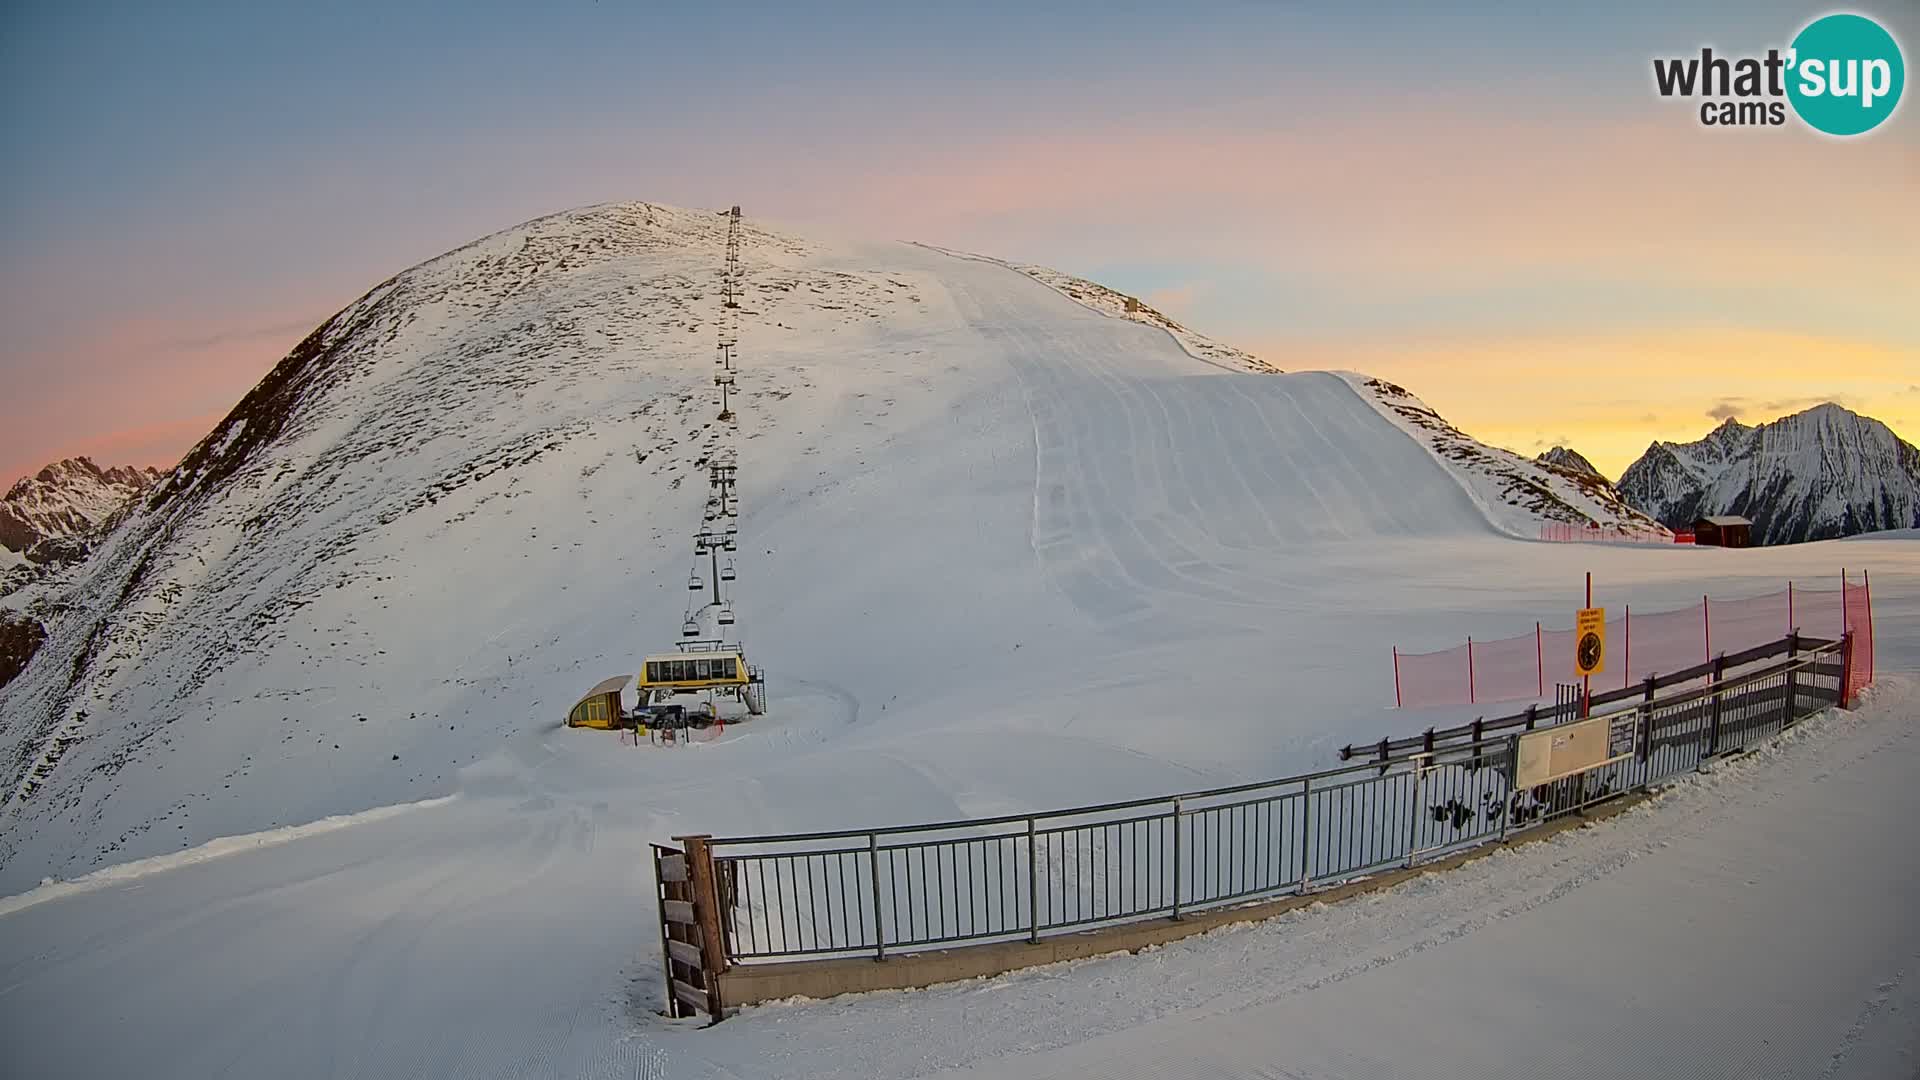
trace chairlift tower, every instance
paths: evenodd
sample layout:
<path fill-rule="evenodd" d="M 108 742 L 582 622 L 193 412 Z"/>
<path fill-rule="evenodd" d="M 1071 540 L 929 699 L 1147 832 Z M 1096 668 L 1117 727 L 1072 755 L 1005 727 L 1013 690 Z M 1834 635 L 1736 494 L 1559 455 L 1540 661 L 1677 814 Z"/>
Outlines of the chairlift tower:
<path fill-rule="evenodd" d="M 737 695 L 752 715 L 762 715 L 767 707 L 764 674 L 758 666 L 747 665 L 738 645 L 726 645 L 727 630 L 737 622 L 726 586 L 738 580 L 738 570 L 731 554 L 736 551 L 738 530 L 737 459 L 731 444 L 713 452 L 708 462 L 710 491 L 694 543 L 695 565 L 687 578 L 691 598 L 682 623 L 681 653 L 732 652 L 740 666 L 739 685 L 721 688 Z M 737 316 L 723 314 L 718 324 L 718 351 L 714 381 L 721 394 L 720 421 L 732 421 L 731 395 L 736 387 Z M 741 297 L 741 209 L 736 205 L 727 210 L 728 229 L 722 287 L 723 310 L 738 311 Z M 729 554 L 723 565 L 720 555 Z"/>

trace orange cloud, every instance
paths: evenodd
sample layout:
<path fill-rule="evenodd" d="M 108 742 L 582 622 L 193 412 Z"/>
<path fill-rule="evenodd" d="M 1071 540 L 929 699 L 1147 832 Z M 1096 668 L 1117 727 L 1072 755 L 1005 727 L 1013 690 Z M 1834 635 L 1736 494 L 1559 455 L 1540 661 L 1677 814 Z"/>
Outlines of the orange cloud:
<path fill-rule="evenodd" d="M 1400 340 L 1341 343 L 1273 341 L 1254 351 L 1284 368 L 1351 368 L 1406 385 L 1459 427 L 1482 440 L 1528 453 L 1568 440 L 1603 471 L 1615 477 L 1654 441 L 1693 441 L 1719 422 L 1716 413 L 1756 423 L 1824 401 L 1834 401 L 1885 422 L 1910 441 L 1920 430 L 1920 396 L 1907 392 L 1912 372 L 1920 369 L 1920 351 L 1794 334 L 1706 329 L 1558 337 L 1523 337 L 1440 343 Z"/>
<path fill-rule="evenodd" d="M 1911 251 L 1920 246 L 1920 217 L 1909 212 L 1917 190 L 1908 152 L 1891 139 L 1843 147 L 1787 131 L 1714 138 L 1668 116 L 1488 124 L 1480 114 L 1427 100 L 1415 111 L 1401 105 L 1265 132 L 1150 129 L 1004 138 L 982 146 L 893 148 L 906 158 L 896 169 L 865 172 L 833 193 L 898 232 L 938 239 L 941 230 L 1004 231 L 1018 240 L 1035 228 L 1095 226 L 1117 249 L 1098 256 L 1140 259 L 1143 239 L 1163 258 L 1216 258 L 1235 252 L 1385 274 L 1444 272 L 1468 280 L 1491 267 L 1629 265 L 1651 278 L 1698 280 L 1703 273 L 1737 281 L 1781 265 L 1807 281 L 1855 281 L 1890 299 L 1912 294 L 1920 279 Z"/>

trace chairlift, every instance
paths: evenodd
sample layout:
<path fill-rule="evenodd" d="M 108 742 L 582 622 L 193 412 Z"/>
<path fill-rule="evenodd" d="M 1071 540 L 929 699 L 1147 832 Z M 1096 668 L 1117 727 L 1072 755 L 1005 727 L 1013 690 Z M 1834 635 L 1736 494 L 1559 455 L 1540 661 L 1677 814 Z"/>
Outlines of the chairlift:
<path fill-rule="evenodd" d="M 683 625 L 683 636 L 689 638 L 697 638 L 700 632 L 700 628 L 696 622 L 689 618 Z"/>
<path fill-rule="evenodd" d="M 735 620 L 732 612 L 730 606 L 724 605 L 719 605 L 716 610 L 716 623 L 721 626 L 726 626 L 734 624 Z"/>
<path fill-rule="evenodd" d="M 698 592 L 705 588 L 705 585 L 697 570 L 690 575 L 689 584 L 690 591 Z"/>
<path fill-rule="evenodd" d="M 717 373 L 714 379 L 715 385 L 724 386 L 729 386 L 734 384 L 734 379 L 731 373 L 727 372 Z"/>
<path fill-rule="evenodd" d="M 724 582 L 735 581 L 737 576 L 734 562 L 730 561 L 722 567 L 720 573 L 720 580 Z"/>

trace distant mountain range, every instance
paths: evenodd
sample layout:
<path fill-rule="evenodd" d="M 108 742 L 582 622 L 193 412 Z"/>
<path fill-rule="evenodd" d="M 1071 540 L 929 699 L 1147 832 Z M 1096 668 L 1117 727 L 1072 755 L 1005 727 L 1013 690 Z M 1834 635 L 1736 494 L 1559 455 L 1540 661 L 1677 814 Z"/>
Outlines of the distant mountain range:
<path fill-rule="evenodd" d="M 136 496 L 148 490 L 166 474 L 157 469 L 122 466 L 103 470 L 86 456 L 51 463 L 32 476 L 21 479 L 0 500 L 0 548 L 33 560 L 33 549 L 45 540 L 81 537 L 95 530 L 102 522 Z"/>
<path fill-rule="evenodd" d="M 1880 530 L 1920 526 L 1920 450 L 1896 436 L 1885 424 L 1828 402 L 1765 424 L 1750 427 L 1730 418 L 1698 442 L 1683 443 L 1656 442 L 1623 473 L 1617 488 L 1631 504 L 1670 527 L 1683 527 L 1703 515 L 1736 514 L 1752 520 L 1754 544 L 1776 544 L 1824 539 Z"/>

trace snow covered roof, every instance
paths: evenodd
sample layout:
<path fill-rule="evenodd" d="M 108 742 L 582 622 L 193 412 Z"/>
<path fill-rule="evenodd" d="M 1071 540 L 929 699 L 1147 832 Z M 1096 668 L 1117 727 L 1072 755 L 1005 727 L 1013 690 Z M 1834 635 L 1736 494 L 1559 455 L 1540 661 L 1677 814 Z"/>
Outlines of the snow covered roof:
<path fill-rule="evenodd" d="M 1699 518 L 1695 523 L 1705 523 L 1720 527 L 1735 526 L 1751 526 L 1752 522 L 1745 517 L 1734 515 L 1716 515 Z"/>
<path fill-rule="evenodd" d="M 577 702 L 575 707 L 600 696 L 623 691 L 627 683 L 632 680 L 633 675 L 622 675 L 606 679 L 596 685 Z"/>
<path fill-rule="evenodd" d="M 650 654 L 644 657 L 644 663 L 693 659 L 702 659 L 732 657 L 740 658 L 740 650 L 732 647 L 724 648 L 692 650 L 659 654 Z"/>

